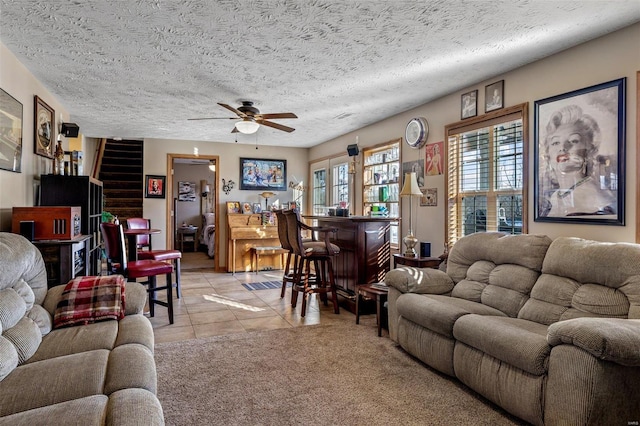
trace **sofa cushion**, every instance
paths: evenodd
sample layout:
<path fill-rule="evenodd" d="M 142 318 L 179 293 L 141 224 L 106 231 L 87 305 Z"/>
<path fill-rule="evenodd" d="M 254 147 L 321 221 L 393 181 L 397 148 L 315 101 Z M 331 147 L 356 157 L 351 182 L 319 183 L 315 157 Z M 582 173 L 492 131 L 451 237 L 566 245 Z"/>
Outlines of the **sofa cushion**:
<path fill-rule="evenodd" d="M 84 326 L 68 327 L 54 330 L 46 336 L 44 336 L 39 348 L 33 356 L 28 362 L 34 362 L 67 355 L 101 349 L 111 350 L 114 346 L 118 332 L 118 321 L 105 321 Z"/>
<path fill-rule="evenodd" d="M 462 237 L 454 246 L 448 258 L 447 272 L 456 284 L 451 293 L 453 297 L 461 298 L 486 305 L 499 310 L 508 316 L 515 317 L 529 298 L 529 294 L 538 277 L 547 248 L 551 241 L 548 237 L 536 235 L 505 235 L 501 233 L 480 233 Z"/>
<path fill-rule="evenodd" d="M 1 381 L 18 366 L 19 360 L 18 353 L 16 348 L 11 341 L 0 335 L 0 381 Z"/>
<path fill-rule="evenodd" d="M 397 310 L 399 315 L 423 327 L 448 337 L 453 337 L 453 326 L 457 319 L 464 315 L 475 313 L 482 315 L 504 315 L 503 313 L 490 307 L 463 299 L 460 299 L 447 296 L 435 295 L 420 295 L 411 293 L 407 293 L 400 296 L 397 301 Z"/>
<path fill-rule="evenodd" d="M 462 317 L 455 322 L 453 329 L 453 334 L 456 340 L 485 353 L 495 358 L 535 375 L 543 375 L 548 369 L 548 359 L 551 349 L 546 339 L 547 327 L 537 323 L 515 318 L 484 316 L 472 314 Z"/>
<path fill-rule="evenodd" d="M 5 330 L 2 336 L 11 342 L 15 346 L 20 364 L 31 358 L 38 348 L 42 340 L 42 336 L 38 327 L 33 320 L 25 316 L 21 318 L 19 322 L 13 327 L 7 330 Z"/>
<path fill-rule="evenodd" d="M 22 279 L 27 283 L 34 293 L 34 303 L 41 304 L 46 295 L 47 289 L 47 279 L 46 270 L 42 256 L 39 250 L 29 241 L 21 235 L 12 233 L 0 232 L 0 265 L 2 265 L 2 272 L 0 275 L 0 289 L 13 287 L 18 280 Z"/>
<path fill-rule="evenodd" d="M 540 271 L 547 250 L 552 241 L 548 236 L 527 234 L 519 235 L 507 235 L 496 232 L 482 232 L 466 236 L 457 241 L 450 252 L 447 261 L 447 272 L 456 283 L 467 277 L 467 269 L 477 261 L 487 261 L 497 264 L 516 264 L 535 271 Z"/>
<path fill-rule="evenodd" d="M 109 351 L 105 350 L 95 350 L 22 365 L 13 370 L 0 384 L 0 417 L 23 411 L 84 397 L 103 393 Z"/>
<path fill-rule="evenodd" d="M 0 332 L 2 333 L 10 328 L 15 326 L 26 313 L 27 307 L 25 300 L 12 288 L 8 288 L 0 290 Z"/>
<path fill-rule="evenodd" d="M 72 400 L 16 413 L 5 417 L 0 417 L 0 426 L 28 426 L 49 425 L 53 423 L 52 419 L 55 419 L 55 424 L 60 425 L 100 425 L 104 423 L 105 413 L 109 398 L 105 395 L 93 395 L 86 397 Z"/>
<path fill-rule="evenodd" d="M 549 325 L 555 322 L 574 318 L 591 317 L 640 318 L 640 245 L 624 243 L 605 243 L 567 237 L 561 237 L 553 241 L 544 260 L 542 274 L 532 289 L 530 298 L 519 313 L 517 317 Z"/>
<path fill-rule="evenodd" d="M 51 331 L 53 322 L 50 314 L 40 305 L 34 305 L 32 309 L 27 312 L 27 317 L 33 320 L 39 328 L 41 333 L 43 336 L 47 334 Z"/>

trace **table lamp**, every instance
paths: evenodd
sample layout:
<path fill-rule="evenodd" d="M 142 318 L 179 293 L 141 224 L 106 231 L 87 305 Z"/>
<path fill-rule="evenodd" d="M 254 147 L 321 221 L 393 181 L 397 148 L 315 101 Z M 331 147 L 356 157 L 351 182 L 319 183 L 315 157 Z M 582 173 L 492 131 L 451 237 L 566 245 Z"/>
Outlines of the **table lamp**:
<path fill-rule="evenodd" d="M 403 239 L 406 249 L 404 256 L 409 257 L 416 257 L 415 247 L 419 240 L 413 235 L 412 206 L 413 197 L 422 196 L 422 193 L 418 185 L 415 171 L 410 173 L 405 173 L 404 185 L 399 195 L 403 197 L 408 196 L 410 201 L 409 222 L 409 232 Z"/>
<path fill-rule="evenodd" d="M 277 194 L 274 193 L 269 191 L 265 191 L 260 194 L 259 195 L 264 198 L 265 198 L 265 210 L 269 210 L 268 207 L 268 199 Z"/>

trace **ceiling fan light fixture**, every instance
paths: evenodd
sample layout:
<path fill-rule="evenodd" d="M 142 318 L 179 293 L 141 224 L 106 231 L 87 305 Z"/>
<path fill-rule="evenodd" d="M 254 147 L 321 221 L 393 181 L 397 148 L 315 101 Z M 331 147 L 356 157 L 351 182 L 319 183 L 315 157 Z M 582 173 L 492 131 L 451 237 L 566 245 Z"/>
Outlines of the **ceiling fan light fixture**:
<path fill-rule="evenodd" d="M 251 134 L 255 133 L 259 129 L 260 125 L 252 119 L 248 118 L 243 119 L 243 120 L 236 122 L 235 126 L 237 130 L 241 133 L 246 134 Z"/>
<path fill-rule="evenodd" d="M 216 164 L 214 160 L 210 160 L 208 168 L 213 172 L 217 171 L 216 170 Z"/>

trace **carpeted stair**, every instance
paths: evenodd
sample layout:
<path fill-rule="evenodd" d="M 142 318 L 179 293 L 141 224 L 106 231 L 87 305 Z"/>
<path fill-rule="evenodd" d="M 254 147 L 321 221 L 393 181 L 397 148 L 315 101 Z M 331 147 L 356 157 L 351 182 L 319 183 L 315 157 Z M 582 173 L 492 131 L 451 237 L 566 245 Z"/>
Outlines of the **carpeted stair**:
<path fill-rule="evenodd" d="M 103 182 L 104 204 L 104 210 L 118 216 L 121 222 L 130 217 L 142 217 L 143 192 L 144 188 L 143 175 L 143 142 L 136 140 L 119 140 L 107 139 L 99 175 L 99 179 Z"/>

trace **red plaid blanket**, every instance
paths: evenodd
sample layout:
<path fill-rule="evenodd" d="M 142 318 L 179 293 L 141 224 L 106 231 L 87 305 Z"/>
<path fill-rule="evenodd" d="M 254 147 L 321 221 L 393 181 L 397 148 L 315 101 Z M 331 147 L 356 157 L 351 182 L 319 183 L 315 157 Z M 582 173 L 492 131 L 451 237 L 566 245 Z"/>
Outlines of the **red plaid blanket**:
<path fill-rule="evenodd" d="M 97 276 L 79 277 L 70 281 L 65 287 L 57 306 L 54 317 L 54 328 L 86 324 L 109 319 L 118 320 L 124 318 L 125 306 L 125 278 L 121 275 L 113 275 L 111 276 Z"/>

